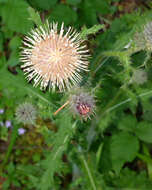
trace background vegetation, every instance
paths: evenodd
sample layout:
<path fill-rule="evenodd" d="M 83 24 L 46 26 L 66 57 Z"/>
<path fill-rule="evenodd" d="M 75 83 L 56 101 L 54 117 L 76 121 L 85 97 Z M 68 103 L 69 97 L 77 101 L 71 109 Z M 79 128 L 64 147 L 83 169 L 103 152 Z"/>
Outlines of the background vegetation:
<path fill-rule="evenodd" d="M 152 150 L 152 63 L 151 59 L 152 41 L 152 27 L 147 35 L 143 33 L 146 23 L 152 22 L 152 1 L 137 0 L 21 0 L 0 0 L 0 189 L 5 190 L 56 190 L 60 189 L 73 190 L 152 190 L 152 160 L 151 156 Z M 82 33 L 82 38 L 86 38 L 86 43 L 92 56 L 90 60 L 89 73 L 83 77 L 82 88 L 87 88 L 93 93 L 96 98 L 96 116 L 87 121 L 82 122 L 72 116 L 68 108 L 65 108 L 55 116 L 52 115 L 58 108 L 64 104 L 68 93 L 51 92 L 47 90 L 43 92 L 36 88 L 26 81 L 20 66 L 22 64 L 19 60 L 20 49 L 23 36 L 46 19 L 53 21 L 64 22 L 66 26 L 73 26 Z M 36 106 L 38 117 L 34 125 L 25 125 L 16 121 L 15 114 L 17 106 L 25 102 L 29 102 Z"/>

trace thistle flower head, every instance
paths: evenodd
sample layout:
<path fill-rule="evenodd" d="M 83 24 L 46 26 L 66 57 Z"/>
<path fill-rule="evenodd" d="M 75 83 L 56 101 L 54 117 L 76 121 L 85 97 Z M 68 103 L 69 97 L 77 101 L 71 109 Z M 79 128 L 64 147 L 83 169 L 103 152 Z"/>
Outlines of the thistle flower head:
<path fill-rule="evenodd" d="M 16 120 L 19 122 L 21 122 L 25 124 L 34 124 L 34 123 L 36 119 L 37 112 L 35 108 L 31 103 L 26 102 L 22 104 L 21 104 L 17 107 L 15 115 L 16 115 Z"/>
<path fill-rule="evenodd" d="M 147 49 L 150 50 L 152 50 L 152 22 L 149 22 L 145 25 L 143 33 L 145 40 Z"/>
<path fill-rule="evenodd" d="M 93 114 L 95 114 L 95 101 L 93 96 L 86 92 L 78 92 L 77 94 L 71 95 L 70 100 L 70 107 L 73 113 L 74 114 L 79 116 L 83 119 L 85 119 L 85 120 L 89 118 L 90 120 L 90 116 Z"/>
<path fill-rule="evenodd" d="M 144 25 L 143 30 L 140 32 L 136 32 L 134 36 L 134 39 L 135 45 L 138 51 L 141 50 L 145 50 L 152 51 L 152 22 L 148 22 L 148 23 Z"/>
<path fill-rule="evenodd" d="M 85 45 L 82 45 L 83 41 L 80 36 L 80 33 L 76 32 L 73 28 L 69 27 L 66 33 L 64 29 L 64 25 L 63 23 L 60 29 L 60 32 L 58 32 L 58 24 L 56 23 L 49 24 L 48 21 L 45 25 L 35 29 L 36 30 L 32 30 L 30 34 L 24 38 L 23 42 L 24 46 L 21 55 L 21 60 L 24 64 L 22 66 L 23 70 L 27 76 L 28 81 L 34 79 L 34 86 L 40 85 L 41 89 L 46 89 L 47 86 L 49 86 L 49 90 L 51 88 L 55 89 L 56 85 L 60 91 L 64 91 L 67 87 L 68 90 L 73 85 L 77 85 L 81 80 L 81 71 L 87 71 L 88 63 L 87 59 L 89 55 Z"/>
<path fill-rule="evenodd" d="M 143 84 L 148 81 L 146 80 L 148 79 L 146 71 L 145 71 L 142 69 L 138 69 L 134 71 L 132 77 L 132 82 L 133 82 L 140 85 L 141 84 Z"/>

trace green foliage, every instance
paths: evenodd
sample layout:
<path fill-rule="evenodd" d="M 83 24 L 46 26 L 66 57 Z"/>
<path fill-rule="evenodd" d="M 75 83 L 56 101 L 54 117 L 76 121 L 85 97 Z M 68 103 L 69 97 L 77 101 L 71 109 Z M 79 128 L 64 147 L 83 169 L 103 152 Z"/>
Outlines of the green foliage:
<path fill-rule="evenodd" d="M 67 3 L 70 5 L 76 5 L 80 3 L 82 1 L 80 0 L 67 0 Z"/>
<path fill-rule="evenodd" d="M 152 160 L 151 156 L 152 142 L 152 70 L 151 51 L 152 47 L 148 47 L 142 43 L 144 40 L 143 32 L 145 24 L 152 21 L 151 1 L 140 2 L 132 1 L 108 0 L 44 0 L 0 0 L 0 108 L 0 189 L 9 190 L 50 190 L 85 190 L 152 190 Z M 33 29 L 39 26 L 46 21 L 65 23 L 65 33 L 68 29 L 69 25 L 78 30 L 82 39 L 84 40 L 83 45 L 87 46 L 91 55 L 89 59 L 89 72 L 85 73 L 82 79 L 81 89 L 86 89 L 96 98 L 96 103 L 95 116 L 91 116 L 91 120 L 84 121 L 74 117 L 70 111 L 71 104 L 69 97 L 74 94 L 74 90 L 60 93 L 58 91 L 52 92 L 47 89 L 42 91 L 37 87 L 33 87 L 33 81 L 27 82 L 21 68 L 20 52 L 23 45 L 22 41 L 23 37 Z M 34 124 L 18 124 L 16 121 L 15 112 L 18 105 L 26 102 L 30 102 L 37 108 L 37 118 Z M 141 84 L 140 78 L 132 75 L 139 70 L 144 70 L 147 75 L 147 79 Z M 79 112 L 83 113 L 91 108 L 80 105 Z M 152 39 L 152 32 L 149 30 L 149 40 Z M 20 134 L 19 129 L 24 129 L 26 133 Z M 11 126 L 7 125 L 11 121 Z M 147 44 L 151 45 L 151 41 Z M 66 102 L 68 106 L 64 106 Z"/>
<path fill-rule="evenodd" d="M 111 159 L 112 167 L 113 168 L 115 172 L 119 173 L 119 172 L 122 167 L 124 163 L 133 161 L 134 160 L 139 149 L 139 143 L 137 137 L 134 136 L 126 132 L 122 132 L 112 136 L 110 143 L 111 143 L 110 146 Z"/>
<path fill-rule="evenodd" d="M 50 21 L 58 21 L 60 23 L 64 22 L 66 26 L 67 25 L 72 24 L 76 22 L 77 18 L 77 14 L 76 13 L 73 9 L 66 5 L 64 5 L 60 4 L 62 5 L 57 5 L 53 10 L 50 16 Z M 69 15 L 71 16 L 66 16 Z"/>
<path fill-rule="evenodd" d="M 152 130 L 152 124 L 147 122 L 142 122 L 140 123 L 139 123 L 137 128 L 135 129 L 135 133 L 139 138 L 140 139 L 145 142 L 150 143 L 152 143 L 152 138 L 151 134 Z"/>
<path fill-rule="evenodd" d="M 124 169 L 121 174 L 119 178 L 117 176 L 114 180 L 110 179 L 113 181 L 113 185 L 118 186 L 120 189 L 125 187 L 128 186 L 128 190 L 134 189 L 135 190 L 141 189 L 144 190 L 149 190 L 151 189 L 151 185 L 152 185 L 150 180 L 147 179 L 146 174 L 145 172 L 141 172 L 141 173 L 137 175 L 136 172 L 132 171 L 128 169 Z"/>
<path fill-rule="evenodd" d="M 51 142 L 53 146 L 53 149 L 49 155 L 48 155 L 46 160 L 44 161 L 45 169 L 46 170 L 43 175 L 40 182 L 39 188 L 42 190 L 48 190 L 53 185 L 54 181 L 53 179 L 55 172 L 57 172 L 61 170 L 63 164 L 61 158 L 63 154 L 66 150 L 70 140 L 73 135 L 74 130 L 76 126 L 76 124 L 75 122 L 72 126 L 71 123 L 71 118 L 69 117 L 64 116 L 66 119 L 63 120 L 62 118 L 58 119 L 56 122 L 60 127 L 58 130 L 57 134 L 54 134 L 54 135 Z"/>
<path fill-rule="evenodd" d="M 40 16 L 38 12 L 34 12 L 36 11 L 32 8 L 30 7 L 29 6 L 28 11 L 30 15 L 31 20 L 38 26 L 42 25 L 42 22 Z"/>
<path fill-rule="evenodd" d="M 48 0 L 43 1 L 41 0 L 29 0 L 29 4 L 30 3 L 34 6 L 40 9 L 47 10 L 48 10 L 53 7 L 54 7 L 57 2 L 57 0 L 50 0 L 52 1 Z"/>
<path fill-rule="evenodd" d="M 16 32 L 20 32 L 24 34 L 25 33 L 29 31 L 29 30 L 32 26 L 32 22 L 28 20 L 30 19 L 28 18 L 30 17 L 27 9 L 28 9 L 28 4 L 23 0 L 17 1 L 19 0 L 13 0 L 15 1 L 8 0 L 8 1 L 1 5 L 0 12 L 2 13 L 0 13 L 3 19 L 4 24 L 5 23 L 9 30 Z"/>

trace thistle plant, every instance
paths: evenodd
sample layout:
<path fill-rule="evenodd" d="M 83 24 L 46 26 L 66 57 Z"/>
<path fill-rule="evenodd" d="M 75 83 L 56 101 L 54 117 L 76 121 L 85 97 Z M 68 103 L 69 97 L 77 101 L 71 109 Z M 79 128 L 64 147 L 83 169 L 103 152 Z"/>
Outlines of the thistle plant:
<path fill-rule="evenodd" d="M 152 70 L 151 54 L 152 50 L 152 29 L 151 14 L 141 14 L 146 9 L 141 8 L 140 13 L 131 13 L 125 14 L 129 5 L 129 10 L 137 3 L 139 7 L 141 3 L 127 1 L 128 2 L 110 0 L 94 1 L 90 0 L 32 1 L 20 0 L 6 1 L 2 0 L 0 4 L 0 54 L 0 148 L 1 157 L 0 164 L 0 188 L 5 189 L 17 189 L 56 190 L 60 189 L 99 190 L 136 189 L 148 190 L 152 189 L 151 153 L 152 133 L 151 115 L 152 111 L 152 86 L 150 74 Z M 2 175 L 6 178 L 6 182 L 1 182 Z M 28 98 L 33 103 L 25 102 Z M 24 102 L 17 106 L 17 102 Z M 36 124 L 35 128 L 29 127 Z M 26 82 L 24 75 L 30 84 Z"/>

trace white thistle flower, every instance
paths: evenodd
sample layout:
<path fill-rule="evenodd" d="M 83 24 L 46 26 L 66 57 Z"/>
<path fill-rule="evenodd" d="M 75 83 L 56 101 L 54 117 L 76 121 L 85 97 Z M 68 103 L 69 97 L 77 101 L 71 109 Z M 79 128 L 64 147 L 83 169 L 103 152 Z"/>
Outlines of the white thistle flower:
<path fill-rule="evenodd" d="M 58 23 L 53 23 L 49 24 L 48 21 L 45 25 L 35 29 L 30 32 L 28 36 L 25 36 L 23 42 L 24 46 L 21 55 L 21 61 L 24 63 L 21 67 L 27 76 L 27 78 L 30 82 L 34 78 L 34 86 L 40 85 L 41 89 L 46 89 L 47 86 L 49 86 L 49 90 L 51 88 L 55 89 L 56 85 L 60 91 L 64 91 L 66 89 L 71 89 L 72 85 L 76 86 L 80 83 L 81 79 L 81 71 L 88 71 L 88 56 L 89 58 L 88 50 L 85 45 L 81 44 L 84 42 L 81 38 L 79 33 L 71 27 L 68 28 L 67 32 L 65 32 L 63 22 L 59 33 L 58 31 Z"/>
<path fill-rule="evenodd" d="M 34 124 L 36 119 L 37 113 L 36 108 L 30 103 L 26 102 L 22 104 L 21 104 L 17 107 L 15 115 L 16 115 L 16 120 L 19 122 L 21 122 L 25 124 Z"/>

